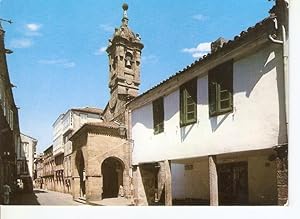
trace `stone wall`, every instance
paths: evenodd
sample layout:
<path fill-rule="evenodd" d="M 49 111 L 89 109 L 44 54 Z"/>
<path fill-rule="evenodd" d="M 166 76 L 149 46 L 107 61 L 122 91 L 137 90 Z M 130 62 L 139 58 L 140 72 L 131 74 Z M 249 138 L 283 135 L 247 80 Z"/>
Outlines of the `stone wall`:
<path fill-rule="evenodd" d="M 172 195 L 171 180 L 171 176 L 170 165 L 168 161 L 163 161 L 161 162 L 142 164 L 134 168 L 134 186 L 135 190 L 134 195 L 134 199 L 135 205 L 172 205 Z"/>
<path fill-rule="evenodd" d="M 284 146 L 282 146 L 276 149 L 277 155 L 276 159 L 277 179 L 277 185 L 278 201 L 278 205 L 284 205 L 288 203 L 288 146 L 286 145 Z"/>
<path fill-rule="evenodd" d="M 122 163 L 123 169 L 123 181 L 124 197 L 129 198 L 132 196 L 131 187 L 131 183 L 132 179 L 130 175 L 130 146 L 129 142 L 125 139 L 119 137 L 99 134 L 95 133 L 89 133 L 86 135 L 84 134 L 80 135 L 73 143 L 72 164 L 72 194 L 74 198 L 78 197 L 80 193 L 80 180 L 79 175 L 78 168 L 76 164 L 76 154 L 81 150 L 83 155 L 86 180 L 85 178 L 86 198 L 87 202 L 91 201 L 100 200 L 102 199 L 103 187 L 103 176 L 101 171 L 101 167 L 104 161 L 108 158 L 115 158 Z"/>

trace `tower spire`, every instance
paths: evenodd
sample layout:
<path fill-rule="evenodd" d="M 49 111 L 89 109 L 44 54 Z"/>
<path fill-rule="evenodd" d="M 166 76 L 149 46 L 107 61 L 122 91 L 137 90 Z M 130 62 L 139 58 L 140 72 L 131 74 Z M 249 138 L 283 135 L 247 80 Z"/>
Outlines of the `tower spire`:
<path fill-rule="evenodd" d="M 122 5 L 123 11 L 122 25 L 127 26 L 128 24 L 128 20 L 129 20 L 127 15 L 128 5 L 129 4 L 125 3 Z"/>

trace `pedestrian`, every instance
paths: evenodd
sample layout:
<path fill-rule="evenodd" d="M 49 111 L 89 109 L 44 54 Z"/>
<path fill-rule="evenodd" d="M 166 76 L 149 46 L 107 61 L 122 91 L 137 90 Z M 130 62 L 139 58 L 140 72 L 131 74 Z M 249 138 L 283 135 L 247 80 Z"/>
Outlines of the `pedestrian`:
<path fill-rule="evenodd" d="M 9 203 L 9 197 L 11 192 L 11 188 L 10 187 L 6 182 L 3 186 L 3 201 L 4 205 L 8 205 Z"/>

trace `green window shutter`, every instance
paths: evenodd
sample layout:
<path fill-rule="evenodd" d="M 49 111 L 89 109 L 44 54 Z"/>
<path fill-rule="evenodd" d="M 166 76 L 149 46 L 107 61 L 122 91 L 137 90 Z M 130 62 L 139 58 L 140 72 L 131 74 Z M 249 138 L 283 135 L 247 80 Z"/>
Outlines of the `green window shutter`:
<path fill-rule="evenodd" d="M 180 91 L 180 126 L 183 126 L 188 125 L 197 121 L 197 79 L 194 79 L 190 81 L 181 86 Z"/>
<path fill-rule="evenodd" d="M 232 60 L 230 61 L 222 64 L 213 69 L 214 70 L 209 71 L 208 81 L 209 85 L 209 115 L 212 116 L 223 114 L 232 111 L 233 107 L 233 64 Z"/>
<path fill-rule="evenodd" d="M 212 115 L 216 113 L 217 111 L 217 83 L 213 82 L 210 82 L 209 85 L 209 114 Z"/>
<path fill-rule="evenodd" d="M 184 110 L 184 89 L 182 86 L 180 89 L 180 126 L 181 126 L 183 125 L 185 120 L 184 117 L 184 113 L 185 115 Z"/>
<path fill-rule="evenodd" d="M 233 65 L 232 61 L 231 61 L 224 64 L 222 70 L 223 68 L 223 72 L 220 74 L 219 81 L 220 86 L 219 97 L 219 106 L 220 112 L 228 112 L 232 110 L 232 102 L 233 94 L 232 96 L 233 84 Z"/>
<path fill-rule="evenodd" d="M 153 124 L 154 134 L 158 134 L 164 131 L 164 109 L 163 98 L 156 99 L 158 100 L 153 101 Z"/>

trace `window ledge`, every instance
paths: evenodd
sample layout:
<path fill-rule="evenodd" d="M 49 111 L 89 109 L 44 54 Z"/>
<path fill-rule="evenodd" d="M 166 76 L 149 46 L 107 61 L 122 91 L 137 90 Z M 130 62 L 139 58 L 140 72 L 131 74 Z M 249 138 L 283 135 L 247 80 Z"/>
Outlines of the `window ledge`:
<path fill-rule="evenodd" d="M 197 123 L 197 120 L 194 121 L 181 124 L 183 123 L 180 123 L 180 128 L 185 127 L 189 125 L 191 125 Z"/>

